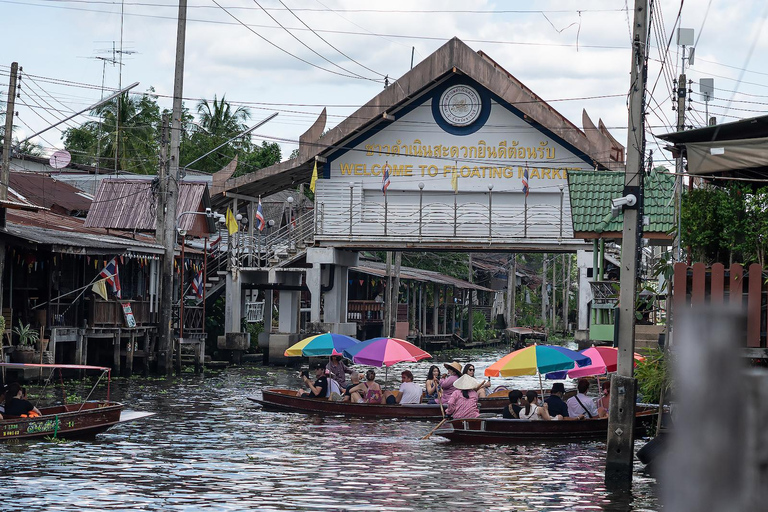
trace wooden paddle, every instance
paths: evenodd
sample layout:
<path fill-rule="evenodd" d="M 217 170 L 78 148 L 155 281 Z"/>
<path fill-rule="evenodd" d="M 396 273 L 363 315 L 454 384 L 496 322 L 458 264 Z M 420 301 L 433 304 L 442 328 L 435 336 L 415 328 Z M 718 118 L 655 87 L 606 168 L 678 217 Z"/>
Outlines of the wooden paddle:
<path fill-rule="evenodd" d="M 440 423 L 431 430 L 428 434 L 421 438 L 422 440 L 426 440 L 427 439 L 448 420 L 448 418 L 444 418 Z"/>
<path fill-rule="evenodd" d="M 445 413 L 442 402 L 441 397 L 442 399 L 442 392 L 440 389 L 438 392 L 438 399 L 441 411 L 443 418 L 441 422 L 428 433 L 428 434 L 421 438 L 423 440 L 427 439 L 439 428 L 449 419 L 445 417 Z"/>

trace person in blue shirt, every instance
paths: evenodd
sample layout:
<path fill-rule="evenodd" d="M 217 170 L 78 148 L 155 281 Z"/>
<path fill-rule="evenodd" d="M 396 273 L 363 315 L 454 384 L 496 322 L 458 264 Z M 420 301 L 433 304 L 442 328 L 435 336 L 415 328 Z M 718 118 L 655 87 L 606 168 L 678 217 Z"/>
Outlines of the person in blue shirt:
<path fill-rule="evenodd" d="M 568 418 L 568 406 L 562 399 L 565 392 L 564 383 L 557 382 L 553 383 L 549 397 L 545 401 L 548 405 L 549 412 L 552 416 L 560 415 L 564 418 Z"/>

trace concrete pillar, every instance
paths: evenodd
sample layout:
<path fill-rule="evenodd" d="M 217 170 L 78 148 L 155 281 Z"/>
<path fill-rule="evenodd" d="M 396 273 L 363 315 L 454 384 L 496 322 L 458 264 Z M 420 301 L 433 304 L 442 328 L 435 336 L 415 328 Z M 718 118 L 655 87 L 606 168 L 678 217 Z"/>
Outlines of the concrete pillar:
<path fill-rule="evenodd" d="M 226 272 L 225 303 L 225 332 L 241 332 L 241 322 L 242 312 L 241 314 L 242 296 L 240 279 L 234 280 L 231 272 Z"/>
<path fill-rule="evenodd" d="M 433 334 L 439 334 L 440 331 L 439 326 L 439 291 L 437 283 L 433 283 Z"/>
<path fill-rule="evenodd" d="M 300 291 L 295 291 L 279 290 L 278 322 L 278 332 L 291 334 L 298 333 L 298 312 L 300 305 Z"/>
<path fill-rule="evenodd" d="M 315 262 L 311 269 L 307 269 L 306 276 L 306 282 L 309 289 L 311 298 L 310 307 L 310 322 L 316 324 L 321 322 L 320 312 L 321 296 L 321 264 Z"/>
<path fill-rule="evenodd" d="M 324 306 L 323 329 L 328 331 L 355 336 L 356 332 L 356 324 L 348 322 L 347 308 L 348 304 L 348 282 L 349 268 L 358 264 L 358 253 L 330 248 L 308 248 L 307 253 L 307 263 L 314 265 L 326 264 L 326 269 L 322 273 L 323 277 L 321 281 L 328 279 L 331 288 L 324 295 Z M 309 281 L 310 272 L 307 276 Z"/>

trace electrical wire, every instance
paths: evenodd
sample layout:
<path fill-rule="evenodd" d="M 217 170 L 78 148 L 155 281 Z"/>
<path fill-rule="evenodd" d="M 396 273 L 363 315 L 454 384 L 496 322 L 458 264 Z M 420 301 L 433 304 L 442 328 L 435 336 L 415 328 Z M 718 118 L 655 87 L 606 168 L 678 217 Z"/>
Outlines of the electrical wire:
<path fill-rule="evenodd" d="M 266 10 L 261 5 L 257 0 L 252 1 L 259 7 L 279 26 L 294 39 L 300 43 L 303 46 L 319 57 L 332 65 L 356 78 L 361 79 L 370 80 L 378 83 L 381 80 L 366 77 L 343 67 L 330 60 L 312 48 L 297 37 Z M 312 32 L 316 34 L 313 30 Z"/>
<path fill-rule="evenodd" d="M 279 0 L 282 5 L 301 23 L 314 34 L 320 39 L 343 56 L 349 60 L 357 64 L 365 69 L 385 78 L 387 75 L 381 73 L 372 69 L 357 61 L 340 50 L 324 38 L 303 21 L 298 15 L 281 0 Z"/>

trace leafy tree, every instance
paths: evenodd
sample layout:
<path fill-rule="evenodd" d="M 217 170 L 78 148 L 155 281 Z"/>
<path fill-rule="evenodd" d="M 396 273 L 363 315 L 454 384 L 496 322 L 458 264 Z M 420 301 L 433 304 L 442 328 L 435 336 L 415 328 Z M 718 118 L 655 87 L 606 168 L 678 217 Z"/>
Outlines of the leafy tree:
<path fill-rule="evenodd" d="M 111 166 L 115 161 L 118 170 L 144 174 L 154 174 L 158 166 L 160 113 L 155 94 L 150 94 L 155 91 L 151 87 L 148 95 L 132 96 L 127 92 L 93 110 L 91 114 L 99 117 L 100 121 L 89 121 L 76 128 L 70 128 L 64 132 L 65 145 L 73 154 L 73 159 L 77 162 L 92 165 Z"/>
<path fill-rule="evenodd" d="M 220 100 L 215 97 L 211 103 L 206 100 L 200 101 L 196 108 L 200 122 L 197 129 L 193 128 L 191 122 L 187 125 L 190 129 L 181 147 L 181 162 L 186 165 L 194 161 L 192 168 L 205 172 L 213 173 L 224 167 L 238 154 L 238 168 L 235 177 L 280 162 L 281 156 L 279 144 L 263 142 L 261 146 L 255 145 L 247 135 L 231 141 L 229 140 L 248 129 L 247 121 L 251 119 L 251 112 L 245 107 L 232 108 L 223 95 Z M 201 158 L 215 149 L 214 153 Z M 226 142 L 224 147 L 216 149 Z"/>

